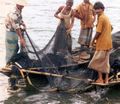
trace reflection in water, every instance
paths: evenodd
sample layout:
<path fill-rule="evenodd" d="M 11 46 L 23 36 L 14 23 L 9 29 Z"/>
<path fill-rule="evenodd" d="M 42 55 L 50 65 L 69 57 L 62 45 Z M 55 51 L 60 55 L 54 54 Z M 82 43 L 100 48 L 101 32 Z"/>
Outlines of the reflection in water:
<path fill-rule="evenodd" d="M 7 99 L 4 103 L 5 104 L 119 104 L 120 100 L 120 94 L 118 94 L 118 90 L 120 90 L 120 88 L 118 89 L 112 88 L 114 89 L 109 90 L 106 94 L 100 96 L 100 92 L 97 92 L 97 93 L 94 91 L 89 93 L 79 94 L 57 93 L 41 93 L 37 92 L 30 90 L 32 91 L 22 91 L 16 94 L 15 94 Z"/>
<path fill-rule="evenodd" d="M 12 103 L 17 104 L 91 104 L 93 100 L 88 95 L 82 94 L 82 96 L 77 94 L 73 94 L 61 93 L 36 93 L 38 94 L 34 93 L 31 94 L 24 91 L 23 92 L 16 94 L 15 95 L 8 98 L 9 99 L 5 101 L 4 104 L 14 104 Z"/>

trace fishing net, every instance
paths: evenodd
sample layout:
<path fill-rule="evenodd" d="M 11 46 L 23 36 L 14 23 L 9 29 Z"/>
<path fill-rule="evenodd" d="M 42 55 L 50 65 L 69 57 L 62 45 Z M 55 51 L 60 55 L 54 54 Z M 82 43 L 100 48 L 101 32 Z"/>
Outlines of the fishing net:
<path fill-rule="evenodd" d="M 15 62 L 19 63 L 21 66 L 21 67 L 29 70 L 29 68 L 34 68 L 38 69 L 37 72 L 43 72 L 51 74 L 47 76 L 46 76 L 51 87 L 56 87 L 61 90 L 68 90 L 72 89 L 77 90 L 84 90 L 89 84 L 87 79 L 92 79 L 93 77 L 94 72 L 91 70 L 87 68 L 87 66 L 88 62 L 87 62 L 84 64 L 79 64 L 73 60 L 72 56 L 74 55 L 71 51 L 71 47 L 70 47 L 72 43 L 71 43 L 72 41 L 74 42 L 75 40 L 71 40 L 71 38 L 70 34 L 67 34 L 66 29 L 64 23 L 64 21 L 61 21 L 61 22 L 58 26 L 55 33 L 46 46 L 42 49 L 39 48 L 28 35 L 27 32 L 24 32 L 24 36 L 26 43 L 26 47 L 21 49 L 20 53 L 15 57 L 14 57 L 12 61 Z"/>
<path fill-rule="evenodd" d="M 60 25 L 57 28 L 55 33 L 51 39 L 45 47 L 41 50 L 40 51 L 39 46 L 36 46 L 33 41 L 29 38 L 28 39 L 28 35 L 25 34 L 24 36 L 27 44 L 26 48 L 25 52 L 26 51 L 30 59 L 34 60 L 38 60 L 42 63 L 40 63 L 41 65 L 39 66 L 46 67 L 58 67 L 63 65 L 72 64 L 73 62 L 70 58 L 66 58 L 70 55 L 70 53 L 68 49 L 68 39 L 69 35 L 68 37 L 66 31 L 63 20 Z"/>

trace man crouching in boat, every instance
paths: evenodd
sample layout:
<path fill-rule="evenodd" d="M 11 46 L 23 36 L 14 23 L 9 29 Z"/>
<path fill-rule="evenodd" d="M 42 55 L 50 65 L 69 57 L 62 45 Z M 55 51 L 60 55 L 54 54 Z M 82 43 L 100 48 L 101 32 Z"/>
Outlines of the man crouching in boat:
<path fill-rule="evenodd" d="M 20 47 L 25 47 L 26 43 L 25 44 L 25 40 L 22 33 L 21 26 L 25 28 L 25 25 L 22 19 L 22 10 L 26 4 L 26 1 L 24 0 L 19 0 L 16 2 L 16 6 L 14 11 L 9 13 L 8 13 L 7 17 L 5 21 L 6 29 L 6 65 L 9 65 L 13 59 L 17 54 L 20 49 Z M 10 77 L 10 87 L 12 87 L 8 90 L 12 89 L 10 90 L 17 90 L 17 87 L 15 86 L 16 80 L 16 76 L 14 75 L 13 74 L 14 73 L 13 70 L 11 71 L 12 75 Z M 18 41 L 18 37 L 20 40 L 20 46 L 19 48 Z"/>
<path fill-rule="evenodd" d="M 66 2 L 66 6 L 60 6 L 59 8 L 54 15 L 56 18 L 60 19 L 60 22 L 64 21 L 67 34 L 66 32 L 66 35 L 68 35 L 64 37 L 66 37 L 65 41 L 66 39 L 67 45 L 67 49 L 71 54 L 72 49 L 72 45 L 71 30 L 72 29 L 74 22 L 74 13 L 72 8 L 73 4 L 73 0 L 67 0 Z M 62 40 L 61 39 L 62 39 L 62 38 L 63 37 L 59 37 L 61 38 L 60 41 L 61 40 L 60 42 L 60 44 L 59 42 L 56 47 L 60 48 L 59 47 L 59 44 L 62 46 L 62 44 L 63 44 L 63 48 L 65 46 L 64 43 L 61 42 L 64 41 Z"/>
<path fill-rule="evenodd" d="M 108 79 L 110 71 L 110 66 L 109 61 L 110 51 L 112 48 L 112 34 L 111 36 L 112 27 L 110 23 L 109 18 L 104 14 L 104 10 L 105 8 L 103 4 L 104 3 L 98 2 L 97 1 L 94 5 L 94 7 L 95 11 L 98 16 L 98 18 L 96 30 L 96 34 L 92 42 L 93 45 L 96 41 L 96 50 L 92 59 L 91 62 L 90 62 L 88 67 L 93 69 L 97 71 L 98 73 L 98 80 L 97 78 L 96 83 L 108 83 L 109 79 Z M 105 80 L 104 82 L 103 78 L 102 74 L 105 73 Z"/>

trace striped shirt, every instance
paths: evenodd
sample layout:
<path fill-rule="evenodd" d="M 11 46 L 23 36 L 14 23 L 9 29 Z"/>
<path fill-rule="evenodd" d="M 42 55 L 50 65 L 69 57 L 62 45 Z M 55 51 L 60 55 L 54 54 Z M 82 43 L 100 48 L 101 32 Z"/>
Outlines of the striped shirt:
<path fill-rule="evenodd" d="M 12 31 L 16 31 L 16 29 L 20 28 L 20 27 L 23 23 L 22 16 L 20 10 L 16 7 L 14 11 L 9 13 L 8 14 L 5 20 L 5 25 L 8 30 Z"/>

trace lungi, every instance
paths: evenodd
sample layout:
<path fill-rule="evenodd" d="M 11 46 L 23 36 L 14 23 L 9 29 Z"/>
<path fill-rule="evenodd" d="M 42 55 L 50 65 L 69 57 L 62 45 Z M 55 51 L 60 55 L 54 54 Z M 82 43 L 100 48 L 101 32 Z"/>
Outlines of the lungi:
<path fill-rule="evenodd" d="M 110 68 L 109 59 L 110 51 L 95 51 L 94 55 L 88 66 L 90 68 L 95 70 L 99 72 L 105 73 L 109 73 L 110 72 Z"/>
<path fill-rule="evenodd" d="M 18 34 L 17 36 L 16 32 L 6 31 L 6 38 L 5 42 L 6 46 L 6 64 L 8 64 L 11 60 L 13 56 L 17 54 L 18 50 Z"/>
<path fill-rule="evenodd" d="M 80 45 L 84 45 L 89 46 L 91 41 L 92 37 L 93 28 L 87 28 L 85 29 L 81 29 L 80 34 L 78 41 L 78 42 Z"/>

